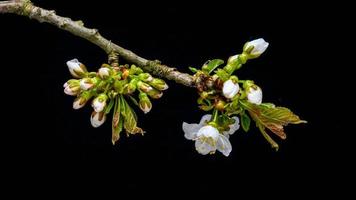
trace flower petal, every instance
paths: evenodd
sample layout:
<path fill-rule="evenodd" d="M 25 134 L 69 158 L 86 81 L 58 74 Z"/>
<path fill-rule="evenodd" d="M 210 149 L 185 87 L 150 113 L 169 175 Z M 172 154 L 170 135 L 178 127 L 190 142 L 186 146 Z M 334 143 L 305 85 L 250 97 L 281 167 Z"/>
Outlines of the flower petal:
<path fill-rule="evenodd" d="M 195 141 L 195 147 L 198 152 L 199 153 L 203 155 L 207 155 L 208 153 L 216 151 L 216 147 L 212 146 L 206 142 L 204 142 L 198 139 L 198 140 Z"/>
<path fill-rule="evenodd" d="M 240 128 L 239 118 L 238 117 L 234 117 L 232 118 L 236 121 L 234 122 L 236 123 L 229 125 L 230 130 L 229 128 L 229 131 L 227 131 L 223 132 L 224 135 L 228 137 L 228 135 L 231 135 L 235 132 Z"/>
<path fill-rule="evenodd" d="M 223 136 L 225 135 L 220 135 L 217 142 L 217 148 L 223 155 L 228 156 L 229 156 L 229 155 L 232 150 L 232 146 L 230 142 L 227 137 Z"/>
<path fill-rule="evenodd" d="M 211 114 L 207 114 L 203 116 L 200 121 L 199 125 L 203 126 L 207 124 L 205 123 L 210 120 L 212 116 Z"/>
<path fill-rule="evenodd" d="M 182 127 L 183 130 L 185 134 L 184 135 L 186 139 L 191 140 L 195 139 L 196 138 L 196 134 L 199 130 L 202 127 L 198 124 L 189 124 L 185 122 L 183 122 Z"/>

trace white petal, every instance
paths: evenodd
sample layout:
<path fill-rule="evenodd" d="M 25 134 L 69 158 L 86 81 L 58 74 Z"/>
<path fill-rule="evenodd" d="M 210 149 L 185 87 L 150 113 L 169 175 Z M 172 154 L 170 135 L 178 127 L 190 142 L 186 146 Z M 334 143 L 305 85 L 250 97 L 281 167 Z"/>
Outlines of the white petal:
<path fill-rule="evenodd" d="M 200 121 L 199 125 L 203 126 L 206 125 L 206 122 L 211 120 L 212 115 L 211 114 L 207 114 L 203 116 Z"/>
<path fill-rule="evenodd" d="M 229 129 L 230 127 L 229 131 L 224 132 L 223 134 L 226 136 L 231 135 L 235 132 L 240 128 L 239 119 L 238 117 L 233 117 L 234 120 L 235 118 L 235 123 L 231 125 L 229 125 Z"/>
<path fill-rule="evenodd" d="M 247 97 L 249 102 L 252 103 L 256 104 L 258 105 L 262 103 L 262 91 L 258 86 L 257 89 L 255 89 L 251 87 L 248 92 Z"/>
<path fill-rule="evenodd" d="M 184 135 L 186 139 L 191 140 L 195 139 L 196 138 L 196 134 L 199 130 L 202 127 L 198 124 L 189 124 L 185 122 L 183 122 L 182 127 L 183 130 L 185 134 Z"/>
<path fill-rule="evenodd" d="M 209 138 L 209 137 L 216 141 L 217 140 L 219 135 L 220 135 L 219 131 L 214 127 L 210 125 L 206 125 L 199 129 L 198 134 L 197 132 L 197 137 L 205 137 Z"/>
<path fill-rule="evenodd" d="M 226 156 L 230 156 L 229 155 L 232 150 L 232 146 L 230 142 L 227 137 L 223 136 L 225 135 L 220 135 L 217 142 L 217 149 Z"/>
<path fill-rule="evenodd" d="M 236 82 L 235 84 L 232 80 L 228 80 L 224 82 L 223 87 L 223 94 L 225 97 L 230 99 L 234 97 L 239 91 L 239 86 Z"/>
<path fill-rule="evenodd" d="M 95 112 L 99 112 L 103 111 L 105 106 L 106 106 L 106 101 L 101 102 L 97 99 L 94 99 L 92 106 L 95 111 Z"/>
<path fill-rule="evenodd" d="M 81 104 L 80 105 L 81 99 L 79 98 L 77 99 L 73 102 L 73 109 L 79 109 L 85 106 L 85 103 Z"/>
<path fill-rule="evenodd" d="M 100 126 L 104 123 L 106 119 L 106 117 L 105 113 L 100 121 L 100 114 L 102 113 L 98 113 L 94 112 L 91 116 L 91 120 L 90 118 L 92 126 L 96 128 Z"/>
<path fill-rule="evenodd" d="M 254 48 L 251 53 L 252 54 L 261 54 L 266 50 L 269 45 L 270 44 L 263 39 L 264 38 L 260 38 L 249 42 L 248 44 L 248 48 L 250 46 L 254 46 Z"/>
<path fill-rule="evenodd" d="M 202 142 L 202 141 L 198 139 L 198 140 L 195 141 L 195 147 L 198 152 L 203 155 L 207 155 L 208 153 L 216 151 L 216 147 L 214 147 L 210 145 L 206 142 Z"/>

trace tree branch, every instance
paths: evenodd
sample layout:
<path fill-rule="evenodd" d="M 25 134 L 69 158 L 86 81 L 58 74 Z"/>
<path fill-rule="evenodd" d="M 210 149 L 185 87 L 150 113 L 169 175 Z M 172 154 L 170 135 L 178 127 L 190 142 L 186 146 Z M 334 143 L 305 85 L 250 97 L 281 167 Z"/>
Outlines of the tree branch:
<path fill-rule="evenodd" d="M 162 64 L 158 61 L 148 60 L 137 55 L 133 52 L 122 47 L 101 36 L 97 29 L 90 29 L 85 27 L 82 21 L 74 21 L 69 18 L 56 15 L 55 11 L 51 10 L 47 10 L 33 5 L 31 1 L 27 0 L 12 0 L 10 1 L 6 1 L 0 2 L 0 13 L 10 13 L 25 16 L 43 23 L 43 22 L 51 24 L 72 34 L 85 39 L 96 45 L 109 54 L 113 52 L 118 53 L 123 58 L 128 61 L 141 67 L 146 71 L 150 72 L 155 75 L 165 78 L 169 80 L 173 80 L 181 84 L 192 87 L 195 87 L 195 82 L 193 76 L 180 72 L 175 69 Z"/>

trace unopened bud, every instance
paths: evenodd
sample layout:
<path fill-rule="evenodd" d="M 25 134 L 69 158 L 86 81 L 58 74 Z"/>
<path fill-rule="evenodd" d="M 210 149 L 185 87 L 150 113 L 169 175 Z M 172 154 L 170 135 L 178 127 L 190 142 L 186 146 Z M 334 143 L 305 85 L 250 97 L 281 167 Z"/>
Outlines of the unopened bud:
<path fill-rule="evenodd" d="M 103 67 L 99 69 L 98 74 L 100 78 L 104 80 L 109 78 L 112 72 L 110 71 L 112 70 L 106 67 Z"/>
<path fill-rule="evenodd" d="M 103 111 L 106 105 L 106 102 L 108 98 L 106 94 L 104 93 L 101 94 L 93 100 L 92 105 L 92 106 L 97 113 L 98 111 L 98 113 Z"/>
<path fill-rule="evenodd" d="M 138 75 L 139 79 L 145 82 L 150 82 L 154 79 L 153 78 L 149 73 L 142 73 Z"/>
<path fill-rule="evenodd" d="M 81 78 L 85 77 L 86 73 L 87 73 L 87 69 L 86 69 L 85 65 L 79 62 L 78 59 L 73 59 L 71 60 L 66 63 L 70 72 L 71 73 L 73 77 L 77 78 Z"/>
<path fill-rule="evenodd" d="M 168 88 L 168 86 L 162 79 L 154 78 L 149 84 L 155 88 L 162 91 L 163 90 L 169 89 Z"/>
<path fill-rule="evenodd" d="M 91 115 L 91 119 L 90 119 L 92 126 L 96 128 L 100 126 L 105 122 L 106 118 L 106 116 L 104 112 L 97 112 L 93 111 Z"/>
<path fill-rule="evenodd" d="M 151 90 L 147 93 L 150 97 L 154 99 L 158 99 L 162 97 L 163 93 L 161 91 L 154 89 Z"/>
<path fill-rule="evenodd" d="M 146 93 L 141 92 L 139 95 L 139 106 L 142 111 L 146 114 L 147 113 L 151 110 L 152 106 L 152 104 Z"/>
<path fill-rule="evenodd" d="M 138 81 L 137 83 L 137 87 L 142 91 L 146 93 L 150 92 L 151 91 L 155 89 L 153 88 L 148 84 L 141 81 Z"/>

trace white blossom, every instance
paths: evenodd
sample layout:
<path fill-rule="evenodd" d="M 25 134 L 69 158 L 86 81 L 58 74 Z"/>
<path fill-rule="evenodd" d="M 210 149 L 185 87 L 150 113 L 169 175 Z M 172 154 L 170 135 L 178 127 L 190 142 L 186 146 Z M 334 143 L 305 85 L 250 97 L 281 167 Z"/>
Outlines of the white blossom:
<path fill-rule="evenodd" d="M 230 99 L 234 97 L 239 91 L 240 88 L 239 87 L 238 83 L 234 83 L 232 80 L 228 80 L 224 82 L 223 87 L 223 94 L 226 98 Z"/>
<path fill-rule="evenodd" d="M 247 98 L 250 103 L 253 103 L 258 105 L 262 103 L 262 92 L 261 88 L 255 85 L 250 87 L 249 87 L 247 91 Z"/>
<path fill-rule="evenodd" d="M 218 129 L 206 123 L 211 119 L 211 115 L 204 115 L 201 120 L 199 124 L 189 124 L 184 121 L 182 127 L 185 134 L 185 138 L 195 141 L 195 147 L 198 152 L 203 155 L 206 155 L 210 153 L 215 153 L 216 149 L 217 150 L 224 154 L 222 155 L 229 156 L 230 152 L 231 152 L 232 148 L 231 144 L 228 138 L 229 136 L 239 129 L 239 121 L 237 117 L 232 117 L 235 119 L 235 123 L 230 126 L 230 130 L 225 132 L 219 133 Z"/>
<path fill-rule="evenodd" d="M 258 57 L 260 55 L 266 50 L 269 45 L 270 44 L 263 39 L 264 38 L 260 38 L 246 43 L 245 47 L 244 45 L 244 50 L 248 49 L 252 46 L 254 47 L 250 53 L 250 55 Z"/>

